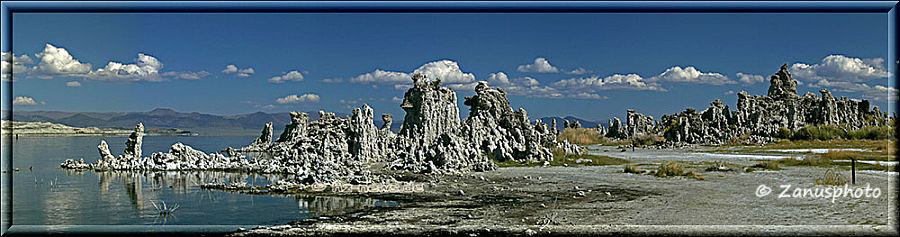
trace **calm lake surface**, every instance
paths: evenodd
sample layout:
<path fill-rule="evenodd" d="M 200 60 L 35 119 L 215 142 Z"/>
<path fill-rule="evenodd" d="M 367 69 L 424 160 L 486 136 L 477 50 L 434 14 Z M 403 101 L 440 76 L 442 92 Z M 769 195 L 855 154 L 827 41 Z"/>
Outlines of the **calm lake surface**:
<path fill-rule="evenodd" d="M 3 151 L 4 168 L 12 160 L 11 166 L 20 170 L 12 173 L 13 195 L 12 221 L 14 225 L 151 225 L 155 224 L 178 225 L 245 225 L 250 226 L 284 224 L 293 221 L 380 206 L 392 206 L 397 204 L 373 199 L 353 198 L 259 195 L 252 195 L 199 189 L 199 184 L 210 182 L 231 182 L 243 180 L 251 184 L 265 184 L 283 177 L 276 175 L 264 175 L 218 172 L 102 172 L 86 171 L 76 172 L 60 169 L 59 164 L 66 159 L 81 159 L 93 163 L 98 159 L 97 146 L 102 139 L 106 140 L 115 155 L 122 154 L 126 137 L 83 136 L 79 137 L 21 137 L 10 144 L 3 138 L 3 149 L 13 148 L 11 160 Z M 154 152 L 166 152 L 173 143 L 180 142 L 206 152 L 219 151 L 229 146 L 240 147 L 252 141 L 255 136 L 145 136 L 143 142 L 143 155 L 148 156 Z M 160 216 L 154 206 L 163 204 L 179 206 L 173 215 Z M 4 206 L 4 212 L 11 210 Z"/>

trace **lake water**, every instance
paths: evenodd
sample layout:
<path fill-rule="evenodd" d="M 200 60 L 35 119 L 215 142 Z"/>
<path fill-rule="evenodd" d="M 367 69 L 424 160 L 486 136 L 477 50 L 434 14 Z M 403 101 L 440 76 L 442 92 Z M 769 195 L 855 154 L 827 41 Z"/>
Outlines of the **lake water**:
<path fill-rule="evenodd" d="M 102 138 L 106 140 L 114 154 L 122 154 L 126 137 L 21 137 L 10 144 L 3 138 L 3 150 L 13 148 L 11 160 L 3 151 L 4 171 L 9 161 L 20 171 L 12 172 L 12 209 L 4 206 L 2 211 L 12 210 L 12 224 L 17 225 L 152 225 L 156 224 L 179 225 L 236 225 L 247 226 L 285 224 L 292 221 L 381 206 L 393 206 L 397 203 L 362 198 L 310 197 L 304 196 L 253 195 L 200 189 L 199 184 L 210 182 L 234 181 L 243 180 L 252 184 L 263 184 L 279 179 L 279 175 L 261 175 L 219 172 L 98 172 L 90 171 L 76 172 L 60 169 L 59 164 L 66 159 L 83 159 L 88 162 L 95 162 L 98 158 L 97 146 Z M 145 136 L 143 142 L 143 155 L 148 156 L 153 152 L 165 152 L 173 143 L 180 142 L 206 152 L 219 151 L 226 147 L 241 147 L 256 138 L 252 136 Z M 154 204 L 158 206 L 164 204 L 168 206 L 179 205 L 173 215 L 160 216 Z"/>

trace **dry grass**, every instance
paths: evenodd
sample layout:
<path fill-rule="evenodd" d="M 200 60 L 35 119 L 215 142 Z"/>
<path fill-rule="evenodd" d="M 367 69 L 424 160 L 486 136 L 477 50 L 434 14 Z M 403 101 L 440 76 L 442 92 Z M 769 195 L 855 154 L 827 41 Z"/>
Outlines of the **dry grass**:
<path fill-rule="evenodd" d="M 779 162 L 777 161 L 762 161 L 750 167 L 758 169 L 777 170 L 781 170 L 781 166 Z"/>
<path fill-rule="evenodd" d="M 607 140 L 601 136 L 597 130 L 593 128 L 566 128 L 559 134 L 557 139 L 560 141 L 564 140 L 574 144 L 584 145 L 600 144 Z"/>
<path fill-rule="evenodd" d="M 656 176 L 661 177 L 666 177 L 681 176 L 685 175 L 684 168 L 681 164 L 674 162 L 665 162 L 667 163 L 660 164 L 660 165 L 655 174 Z"/>
<path fill-rule="evenodd" d="M 659 136 L 653 135 L 640 135 L 633 138 L 632 137 L 633 144 L 637 145 L 638 146 L 645 146 L 654 145 L 659 143 L 663 143 L 665 140 L 664 138 Z"/>
<path fill-rule="evenodd" d="M 847 184 L 847 179 L 842 175 L 838 173 L 832 169 L 828 169 L 825 174 L 822 178 L 816 178 L 815 181 L 816 185 L 823 185 L 838 186 L 842 185 Z"/>
<path fill-rule="evenodd" d="M 633 164 L 626 164 L 624 167 L 624 173 L 630 173 L 639 174 L 643 173 L 643 169 L 642 171 L 637 165 Z"/>

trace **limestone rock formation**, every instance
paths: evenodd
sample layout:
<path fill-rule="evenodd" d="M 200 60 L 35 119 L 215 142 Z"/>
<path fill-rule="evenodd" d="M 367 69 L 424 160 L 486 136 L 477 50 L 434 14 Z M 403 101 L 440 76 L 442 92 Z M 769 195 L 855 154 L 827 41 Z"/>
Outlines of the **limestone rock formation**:
<path fill-rule="evenodd" d="M 388 114 L 382 114 L 381 118 L 382 118 L 383 123 L 381 127 L 381 129 L 385 129 L 390 130 L 390 129 L 392 126 L 393 122 L 392 115 Z"/>
<path fill-rule="evenodd" d="M 464 138 L 463 129 L 459 119 L 459 112 L 456 103 L 456 94 L 451 89 L 440 86 L 440 79 L 429 81 L 425 75 L 416 73 L 412 77 L 414 84 L 405 94 L 401 107 L 407 112 L 404 121 L 396 141 L 398 158 L 391 163 L 390 167 L 394 169 L 407 170 L 419 173 L 448 173 L 492 170 L 496 167 L 489 158 L 481 153 L 476 144 Z M 480 84 L 475 88 L 484 86 Z"/>
<path fill-rule="evenodd" d="M 657 134 L 656 125 L 654 120 L 652 116 L 647 116 L 637 112 L 632 109 L 628 109 L 626 119 L 626 136 L 631 137 L 640 135 Z"/>
<path fill-rule="evenodd" d="M 791 99 L 797 97 L 797 81 L 792 79 L 792 77 L 788 70 L 788 64 L 783 64 L 778 72 L 770 78 L 770 85 L 768 91 L 768 96 L 777 99 Z"/>
<path fill-rule="evenodd" d="M 532 125 L 524 108 L 514 111 L 509 104 L 506 93 L 501 89 L 489 87 L 486 82 L 479 82 L 475 88 L 476 95 L 465 98 L 464 104 L 470 107 L 469 117 L 465 120 L 467 140 L 472 141 L 483 151 L 501 161 L 511 160 L 520 161 L 548 161 L 553 159 L 552 153 L 548 147 L 556 146 L 556 136 L 547 126 L 539 121 Z"/>
<path fill-rule="evenodd" d="M 736 109 L 732 111 L 720 100 L 713 101 L 707 109 L 699 112 L 691 108 L 676 114 L 663 116 L 659 122 L 653 125 L 652 117 L 647 117 L 630 110 L 624 134 L 618 120 L 611 120 L 607 137 L 627 138 L 641 132 L 661 134 L 669 144 L 723 144 L 730 141 L 738 141 L 748 143 L 765 143 L 774 141 L 774 137 L 781 128 L 796 130 L 808 125 L 838 125 L 848 129 L 857 129 L 867 126 L 877 126 L 886 125 L 890 122 L 886 114 L 880 112 L 877 107 L 869 110 L 870 103 L 866 100 L 852 100 L 845 97 L 836 100 L 827 89 L 820 90 L 821 97 L 808 92 L 805 96 L 797 96 L 797 82 L 788 71 L 787 66 L 783 65 L 771 78 L 767 96 L 755 96 L 743 91 L 739 92 Z"/>
<path fill-rule="evenodd" d="M 440 87 L 440 80 L 429 81 L 425 75 L 417 73 L 412 76 L 414 84 L 405 94 L 402 102 L 401 107 L 406 113 L 400 132 L 403 136 L 422 136 L 425 140 L 430 141 L 435 139 L 442 133 L 448 132 L 453 133 L 458 131 L 460 127 L 460 122 L 459 111 L 456 102 L 456 93 L 450 89 L 445 87 Z"/>
<path fill-rule="evenodd" d="M 566 142 L 557 142 L 555 132 L 539 121 L 531 124 L 524 108 L 513 112 L 503 90 L 488 87 L 484 82 L 478 84 L 475 96 L 467 98 L 464 103 L 470 107 L 470 115 L 464 124 L 460 121 L 455 92 L 440 85 L 440 79 L 431 80 L 420 74 L 414 74 L 414 86 L 406 92 L 401 107 L 407 112 L 399 135 L 390 130 L 392 115 L 382 115 L 383 125 L 380 129 L 374 125 L 374 110 L 368 105 L 355 109 L 348 118 L 337 117 L 334 113 L 320 111 L 318 120 L 310 122 L 306 113 L 290 112 L 291 123 L 286 126 L 276 141 L 272 141 L 272 123 L 267 123 L 259 137 L 240 151 L 257 151 L 263 155 L 245 156 L 235 149 L 225 148 L 225 154 L 203 152 L 181 143 L 173 144 L 168 152 L 157 152 L 148 157 L 140 157 L 143 126 L 139 123 L 129 140 L 124 154 L 115 158 L 104 141 L 97 147 L 101 158 L 95 163 L 89 164 L 69 159 L 61 164 L 62 168 L 106 170 L 228 170 L 267 173 L 287 173 L 296 177 L 296 183 L 333 183 L 337 182 L 368 183 L 383 176 L 372 175 L 373 169 L 402 170 L 419 173 L 440 174 L 494 170 L 496 166 L 490 157 L 506 160 L 527 161 L 547 161 L 553 159 L 551 148 L 560 149 L 567 153 L 580 153 L 580 147 Z"/>
<path fill-rule="evenodd" d="M 273 130 L 273 122 L 267 122 L 261 132 L 260 136 L 252 142 L 252 143 L 245 147 L 240 149 L 242 151 L 261 151 L 266 149 L 272 144 Z"/>
<path fill-rule="evenodd" d="M 130 157 L 138 159 L 142 156 L 142 151 L 141 151 L 143 135 L 144 135 L 144 127 L 142 123 L 138 123 L 126 142 L 126 147 L 123 154 L 127 157 Z"/>

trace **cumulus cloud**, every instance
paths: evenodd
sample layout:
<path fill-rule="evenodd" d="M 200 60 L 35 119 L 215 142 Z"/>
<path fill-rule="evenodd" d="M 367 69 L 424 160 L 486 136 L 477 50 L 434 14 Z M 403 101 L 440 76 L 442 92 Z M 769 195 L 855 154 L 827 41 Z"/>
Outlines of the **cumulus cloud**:
<path fill-rule="evenodd" d="M 291 95 L 281 98 L 276 99 L 276 102 L 280 104 L 292 104 L 296 103 L 313 102 L 318 102 L 320 99 L 319 95 L 308 93 L 299 96 L 297 95 Z"/>
<path fill-rule="evenodd" d="M 590 91 L 616 89 L 637 90 L 660 91 L 666 91 L 659 84 L 652 82 L 645 81 L 640 75 L 634 74 L 621 75 L 620 73 L 601 78 L 595 75 L 588 77 L 568 79 L 559 81 L 553 84 L 555 88 L 573 91 Z"/>
<path fill-rule="evenodd" d="M 818 81 L 822 80 L 856 82 L 862 82 L 878 78 L 885 78 L 891 75 L 884 67 L 884 60 L 880 58 L 866 59 L 848 57 L 843 55 L 830 55 L 822 59 L 821 63 L 815 64 L 794 63 L 789 69 L 793 76 L 799 79 L 810 81 Z"/>
<path fill-rule="evenodd" d="M 531 97 L 548 98 L 560 98 L 565 96 L 560 93 L 554 88 L 543 85 L 536 79 L 529 77 L 510 78 L 506 73 L 501 71 L 499 72 L 490 74 L 487 81 L 489 85 L 500 88 L 512 95 L 523 95 Z M 471 84 L 471 88 L 474 89 L 475 84 Z"/>
<path fill-rule="evenodd" d="M 39 61 L 37 66 L 34 69 L 39 72 L 51 75 L 82 75 L 90 73 L 92 68 L 91 64 L 80 62 L 75 58 L 64 48 L 57 47 L 47 43 L 43 51 L 35 55 Z"/>
<path fill-rule="evenodd" d="M 237 67 L 236 65 L 230 64 L 226 66 L 226 67 L 222 72 L 226 74 L 235 74 L 239 77 L 248 77 L 253 74 L 255 73 L 255 69 L 251 67 L 245 68 L 242 69 Z"/>
<path fill-rule="evenodd" d="M 208 76 L 212 74 L 206 71 L 202 71 L 194 72 L 188 71 L 180 72 L 170 71 L 160 74 L 164 77 L 168 77 L 177 79 L 190 80 L 198 80 Z"/>
<path fill-rule="evenodd" d="M 591 71 L 583 68 L 578 68 L 574 69 L 567 72 L 566 72 L 567 74 L 578 75 L 586 74 L 591 73 Z"/>
<path fill-rule="evenodd" d="M 646 81 L 653 82 L 663 81 L 672 82 L 694 83 L 703 84 L 720 85 L 727 84 L 733 84 L 737 82 L 729 80 L 727 76 L 717 73 L 702 72 L 694 67 L 690 66 L 683 68 L 679 66 L 675 66 L 668 69 L 659 75 L 650 78 Z"/>
<path fill-rule="evenodd" d="M 2 74 L 2 80 L 5 81 L 10 79 L 12 73 L 19 74 L 27 71 L 28 69 L 25 65 L 33 63 L 32 59 L 26 55 L 22 55 L 16 56 L 11 52 L 0 52 L 0 55 L 2 55 L 2 62 L 0 62 L 0 74 Z"/>
<path fill-rule="evenodd" d="M 551 65 L 547 59 L 542 57 L 539 57 L 534 59 L 533 63 L 530 64 L 520 65 L 516 68 L 520 72 L 529 72 L 550 73 L 555 73 L 559 72 L 559 69 Z"/>
<path fill-rule="evenodd" d="M 69 87 L 80 87 L 81 85 L 81 83 L 77 81 L 68 81 L 70 82 L 66 82 L 65 85 Z"/>
<path fill-rule="evenodd" d="M 752 74 L 748 74 L 740 72 L 739 71 L 736 75 L 739 81 L 740 81 L 746 84 L 753 84 L 759 82 L 763 82 L 767 80 L 764 76 Z"/>
<path fill-rule="evenodd" d="M 837 91 L 844 92 L 854 92 L 863 94 L 863 97 L 874 100 L 892 100 L 896 95 L 897 89 L 880 85 L 871 86 L 865 83 L 874 80 L 889 77 L 891 74 L 884 68 L 885 64 L 884 59 L 880 58 L 855 58 L 842 55 L 829 55 L 824 58 L 817 64 L 794 63 L 789 70 L 794 77 L 808 82 L 809 87 L 831 88 Z"/>
<path fill-rule="evenodd" d="M 150 55 L 139 53 L 133 64 L 125 64 L 117 62 L 110 62 L 104 67 L 90 73 L 89 77 L 93 79 L 106 80 L 141 81 L 158 81 L 162 80 L 159 74 L 160 69 L 162 69 L 163 65 L 158 59 Z"/>
<path fill-rule="evenodd" d="M 892 87 L 888 87 L 880 85 L 871 86 L 864 83 L 856 83 L 844 81 L 830 81 L 826 79 L 823 79 L 809 84 L 810 87 L 825 88 L 830 88 L 836 91 L 842 92 L 861 93 L 864 98 L 878 101 L 891 100 L 896 100 L 897 93 L 898 89 Z"/>
<path fill-rule="evenodd" d="M 33 98 L 25 96 L 16 96 L 13 100 L 13 105 L 36 105 L 37 103 Z"/>
<path fill-rule="evenodd" d="M 304 80 L 304 76 L 301 72 L 294 70 L 281 75 L 270 78 L 268 81 L 272 83 L 282 83 L 288 81 L 302 81 Z"/>
<path fill-rule="evenodd" d="M 430 62 L 423 65 L 411 72 L 386 71 L 380 69 L 354 77 L 348 80 L 356 83 L 368 83 L 391 84 L 397 89 L 407 89 L 411 87 L 412 82 L 411 75 L 415 73 L 421 73 L 425 75 L 430 79 L 440 79 L 444 85 L 451 86 L 455 84 L 468 84 L 475 81 L 475 74 L 463 72 L 457 62 L 450 60 L 441 60 Z M 331 81 L 342 81 L 339 79 L 332 79 Z"/>

